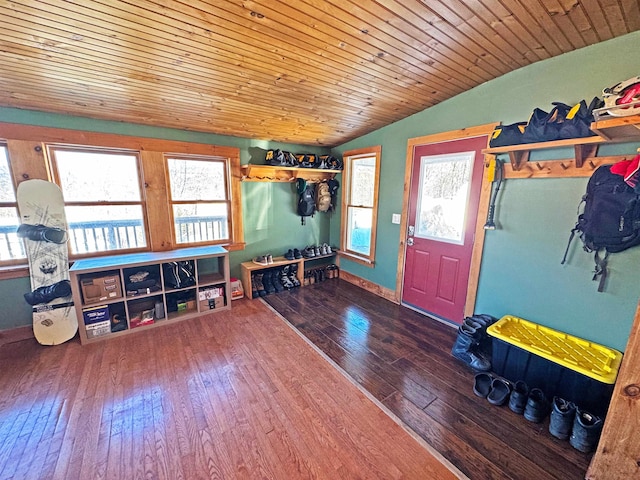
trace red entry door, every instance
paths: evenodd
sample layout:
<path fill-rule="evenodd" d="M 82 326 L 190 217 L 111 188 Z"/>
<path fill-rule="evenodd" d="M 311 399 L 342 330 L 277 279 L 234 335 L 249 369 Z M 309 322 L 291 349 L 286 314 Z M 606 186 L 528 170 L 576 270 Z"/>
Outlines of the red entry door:
<path fill-rule="evenodd" d="M 487 136 L 414 146 L 410 194 L 408 224 L 402 297 L 403 303 L 457 324 L 463 321 L 464 312 L 482 179 L 484 158 L 480 150 L 487 147 Z"/>

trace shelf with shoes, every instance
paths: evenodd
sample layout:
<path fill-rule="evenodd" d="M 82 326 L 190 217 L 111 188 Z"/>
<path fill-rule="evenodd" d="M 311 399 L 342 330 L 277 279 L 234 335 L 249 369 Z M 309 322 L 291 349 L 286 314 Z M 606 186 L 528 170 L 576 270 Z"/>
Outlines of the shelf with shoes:
<path fill-rule="evenodd" d="M 243 176 L 241 181 L 264 182 L 295 182 L 299 177 L 311 183 L 332 179 L 342 170 L 319 169 L 298 167 L 290 167 L 252 164 L 248 164 L 241 167 Z"/>
<path fill-rule="evenodd" d="M 301 285 L 303 281 L 304 263 L 305 258 L 298 258 L 288 259 L 283 256 L 278 257 L 273 257 L 272 262 L 273 263 L 263 264 L 256 263 L 252 261 L 242 262 L 240 266 L 241 268 L 241 279 L 243 286 L 248 298 L 253 298 L 252 293 L 254 290 L 253 274 L 264 270 L 275 269 L 279 267 L 295 266 L 296 270 L 296 277 Z"/>
<path fill-rule="evenodd" d="M 334 249 L 329 253 L 315 255 L 317 248 L 322 252 L 321 247 L 308 247 L 303 250 L 293 249 L 284 256 L 272 257 L 272 263 L 261 263 L 261 259 L 257 262 L 253 260 L 241 263 L 241 279 L 243 287 L 249 298 L 255 298 L 252 293 L 255 291 L 254 274 L 264 271 L 278 270 L 282 267 L 291 266 L 295 269 L 295 276 L 301 286 L 306 285 L 305 280 L 305 273 L 309 270 L 308 266 L 311 265 L 317 268 L 321 264 L 325 267 L 328 260 L 336 257 L 337 251 Z M 332 269 L 331 278 L 338 277 L 337 267 Z M 310 255 L 310 249 L 313 249 L 313 256 L 304 256 L 305 254 Z"/>
<path fill-rule="evenodd" d="M 82 344 L 116 337 L 209 313 L 213 310 L 226 310 L 231 308 L 229 265 L 227 250 L 218 246 L 186 248 L 162 252 L 149 252 L 82 259 L 75 262 L 70 271 L 71 287 L 79 321 L 80 340 Z"/>

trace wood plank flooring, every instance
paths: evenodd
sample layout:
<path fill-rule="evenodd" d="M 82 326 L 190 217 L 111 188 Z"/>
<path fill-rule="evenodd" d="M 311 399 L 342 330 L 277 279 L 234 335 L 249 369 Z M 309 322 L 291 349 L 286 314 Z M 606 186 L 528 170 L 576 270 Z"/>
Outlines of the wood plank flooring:
<path fill-rule="evenodd" d="M 340 279 L 332 279 L 314 285 L 265 297 L 266 301 L 350 376 L 446 458 L 473 480 L 496 479 L 533 480 L 556 479 L 562 480 L 583 479 L 592 456 L 575 451 L 568 443 L 556 439 L 548 433 L 548 418 L 543 424 L 534 424 L 509 410 L 507 406 L 496 407 L 473 394 L 473 372 L 450 355 L 457 330 L 418 313 L 392 303 Z"/>
<path fill-rule="evenodd" d="M 262 302 L 246 300 L 235 301 L 231 310 L 81 347 L 77 339 L 55 347 L 40 346 L 33 339 L 0 346 L 0 479 L 7 479 L 307 479 L 450 479 L 463 477 L 449 470 L 439 455 L 430 453 L 423 440 L 406 431 Z M 397 390 L 380 382 L 389 396 Z M 419 399 L 425 389 L 416 384 L 415 391 Z M 434 397 L 426 395 L 420 403 L 433 403 Z"/>

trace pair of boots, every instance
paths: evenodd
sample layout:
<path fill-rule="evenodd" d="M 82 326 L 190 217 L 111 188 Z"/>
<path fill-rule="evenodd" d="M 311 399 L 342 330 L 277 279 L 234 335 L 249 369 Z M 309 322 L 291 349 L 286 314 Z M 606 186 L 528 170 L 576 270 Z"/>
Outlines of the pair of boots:
<path fill-rule="evenodd" d="M 584 453 L 588 453 L 594 450 L 597 445 L 602 428 L 603 422 L 601 418 L 579 408 L 572 402 L 563 399 L 559 397 L 554 397 L 549 427 L 549 432 L 555 437 L 562 440 L 569 440 L 572 447 Z"/>
<path fill-rule="evenodd" d="M 458 330 L 458 335 L 451 351 L 452 355 L 468 365 L 474 370 L 483 372 L 491 370 L 491 361 L 487 346 L 490 345 L 487 340 L 486 328 L 497 320 L 489 315 L 480 314 L 470 317 L 466 317 Z"/>
<path fill-rule="evenodd" d="M 509 407 L 513 412 L 524 416 L 526 420 L 535 423 L 540 423 L 545 419 L 549 412 L 549 403 L 546 396 L 542 390 L 538 388 L 534 388 L 530 389 L 526 382 L 520 380 L 515 383 L 513 391 L 511 393 L 509 401 Z"/>

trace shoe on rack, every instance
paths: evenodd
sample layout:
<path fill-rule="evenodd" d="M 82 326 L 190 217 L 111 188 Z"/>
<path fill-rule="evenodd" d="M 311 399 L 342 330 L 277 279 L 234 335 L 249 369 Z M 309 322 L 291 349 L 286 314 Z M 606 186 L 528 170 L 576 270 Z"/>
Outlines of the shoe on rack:
<path fill-rule="evenodd" d="M 302 254 L 304 258 L 313 258 L 316 256 L 314 247 L 310 246 L 308 246 L 303 249 Z"/>
<path fill-rule="evenodd" d="M 280 279 L 281 279 L 281 270 L 283 269 L 275 269 L 277 270 L 272 270 L 271 275 L 272 283 L 276 291 L 276 293 L 279 293 L 285 290 L 285 288 Z"/>
<path fill-rule="evenodd" d="M 552 403 L 552 408 L 550 417 L 549 430 L 550 434 L 561 440 L 566 440 L 570 437 L 576 414 L 576 407 L 574 403 L 555 396 Z"/>
<path fill-rule="evenodd" d="M 299 259 L 303 258 L 303 254 L 302 253 L 299 249 L 295 248 L 293 250 L 294 257 L 295 259 Z"/>
<path fill-rule="evenodd" d="M 294 260 L 295 257 L 294 252 L 292 249 L 290 249 L 284 254 L 284 258 L 288 260 Z"/>
<path fill-rule="evenodd" d="M 284 288 L 288 290 L 294 288 L 295 285 L 293 283 L 290 279 L 289 276 L 289 270 L 290 270 L 289 266 L 285 266 L 280 270 L 279 274 L 279 278 L 280 282 Z"/>
<path fill-rule="evenodd" d="M 24 294 L 24 298 L 31 306 L 48 303 L 56 298 L 71 297 L 71 288 L 69 280 L 63 280 L 54 284 L 37 288 L 36 290 Z"/>
<path fill-rule="evenodd" d="M 266 291 L 263 282 L 262 282 L 264 274 L 262 273 L 258 273 L 254 275 L 254 281 L 256 285 L 256 288 L 258 292 L 258 295 L 262 297 L 266 296 Z"/>
<path fill-rule="evenodd" d="M 516 382 L 514 388 L 510 395 L 509 403 L 509 407 L 511 411 L 518 414 L 523 415 L 527 402 L 529 394 L 529 387 L 524 381 L 520 380 Z"/>
<path fill-rule="evenodd" d="M 266 256 L 258 256 L 252 260 L 253 262 L 254 263 L 260 265 L 268 265 L 268 261 Z"/>
<path fill-rule="evenodd" d="M 298 266 L 294 264 L 290 266 L 289 273 L 289 278 L 292 283 L 293 283 L 294 287 L 300 287 L 301 283 L 298 278 L 297 275 L 298 270 Z"/>
<path fill-rule="evenodd" d="M 254 299 L 259 297 L 259 295 L 257 287 L 257 283 L 255 278 L 255 274 L 251 276 L 252 298 Z"/>
<path fill-rule="evenodd" d="M 268 264 L 273 264 L 273 258 L 272 254 L 268 254 L 264 257 L 266 258 Z"/>
<path fill-rule="evenodd" d="M 273 294 L 276 293 L 276 289 L 273 283 L 272 274 L 273 273 L 269 270 L 268 270 L 264 272 L 262 281 L 267 295 Z"/>
<path fill-rule="evenodd" d="M 314 249 L 315 256 L 321 256 L 321 252 L 319 247 L 317 246 L 313 247 Z"/>
<path fill-rule="evenodd" d="M 324 243 L 323 246 L 325 248 L 327 256 L 328 255 L 329 255 L 333 253 L 333 252 L 330 246 L 326 243 Z"/>
<path fill-rule="evenodd" d="M 525 419 L 534 423 L 541 423 L 546 417 L 549 412 L 549 403 L 543 391 L 538 388 L 533 388 L 530 392 L 524 412 Z"/>
<path fill-rule="evenodd" d="M 322 256 L 326 256 L 328 254 L 326 246 L 326 243 L 320 246 L 320 252 Z"/>
<path fill-rule="evenodd" d="M 21 224 L 18 228 L 16 234 L 20 237 L 36 241 L 42 241 L 59 244 L 62 244 L 66 242 L 68 238 L 67 232 L 62 229 L 54 227 L 50 227 L 40 224 L 33 225 L 27 224 Z"/>

